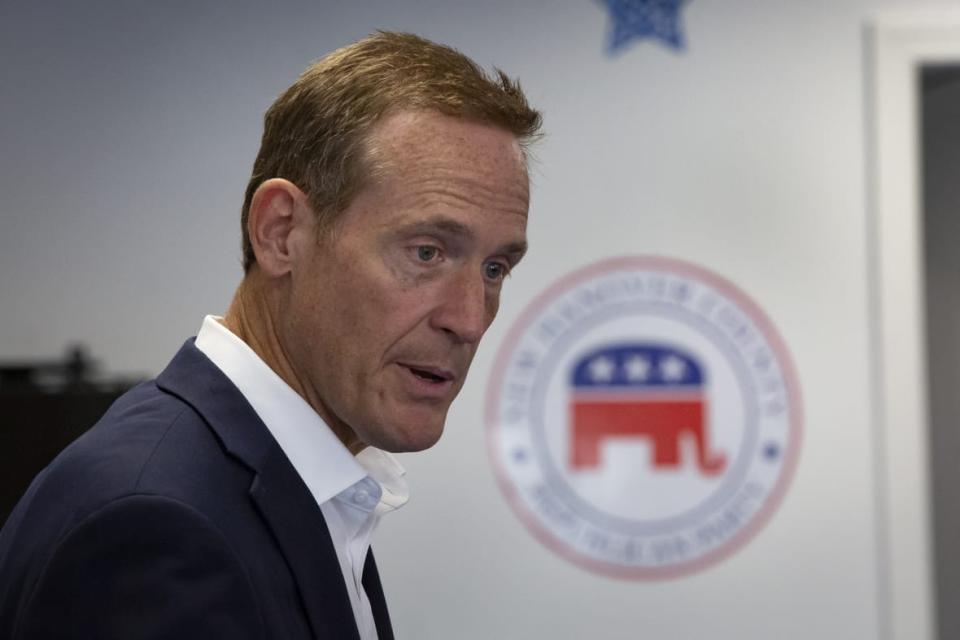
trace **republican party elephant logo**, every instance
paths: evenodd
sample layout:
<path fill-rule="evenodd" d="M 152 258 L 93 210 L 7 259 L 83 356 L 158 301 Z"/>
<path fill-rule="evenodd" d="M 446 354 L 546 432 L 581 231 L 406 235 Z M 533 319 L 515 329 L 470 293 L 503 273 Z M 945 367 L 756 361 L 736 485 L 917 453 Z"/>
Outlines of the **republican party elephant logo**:
<path fill-rule="evenodd" d="M 631 579 L 655 579 L 692 574 L 733 554 L 751 539 L 776 510 L 786 492 L 798 459 L 802 429 L 802 400 L 789 352 L 770 319 L 741 288 L 701 266 L 663 257 L 629 256 L 603 260 L 562 277 L 536 297 L 508 332 L 491 373 L 487 409 L 488 442 L 495 471 L 507 501 L 536 538 L 568 560 L 591 571 Z"/>
<path fill-rule="evenodd" d="M 601 447 L 605 441 L 621 438 L 643 438 L 652 446 L 652 467 L 656 470 L 672 470 L 685 463 L 696 465 L 701 474 L 713 476 L 722 473 L 726 467 L 726 457 L 723 452 L 710 450 L 709 422 L 704 371 L 694 357 L 678 349 L 662 345 L 638 343 L 603 347 L 590 351 L 576 361 L 572 372 L 570 420 L 571 428 L 569 466 L 574 471 L 594 468 L 601 464 Z M 681 461 L 682 440 L 693 441 L 696 460 Z"/>

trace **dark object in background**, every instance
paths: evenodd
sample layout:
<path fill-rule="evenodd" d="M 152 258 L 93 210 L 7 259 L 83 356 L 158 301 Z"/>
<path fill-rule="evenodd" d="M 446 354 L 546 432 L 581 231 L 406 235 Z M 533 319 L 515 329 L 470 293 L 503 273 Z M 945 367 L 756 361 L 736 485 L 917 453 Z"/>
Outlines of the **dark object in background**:
<path fill-rule="evenodd" d="M 63 362 L 0 362 L 0 527 L 4 522 L 35 476 L 63 449 L 97 421 L 117 397 L 136 384 L 137 380 L 102 381 L 96 377 L 96 365 L 79 346 L 71 349 Z"/>

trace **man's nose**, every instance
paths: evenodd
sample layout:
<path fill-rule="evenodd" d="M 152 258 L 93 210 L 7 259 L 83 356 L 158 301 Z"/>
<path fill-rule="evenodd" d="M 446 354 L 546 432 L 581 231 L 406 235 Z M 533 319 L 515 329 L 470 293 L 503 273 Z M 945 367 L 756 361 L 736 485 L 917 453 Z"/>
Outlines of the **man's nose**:
<path fill-rule="evenodd" d="M 469 268 L 463 268 L 453 275 L 447 285 L 440 293 L 441 297 L 432 318 L 433 326 L 451 335 L 459 342 L 477 344 L 491 322 L 495 309 L 488 297 L 487 287 L 481 271 Z"/>

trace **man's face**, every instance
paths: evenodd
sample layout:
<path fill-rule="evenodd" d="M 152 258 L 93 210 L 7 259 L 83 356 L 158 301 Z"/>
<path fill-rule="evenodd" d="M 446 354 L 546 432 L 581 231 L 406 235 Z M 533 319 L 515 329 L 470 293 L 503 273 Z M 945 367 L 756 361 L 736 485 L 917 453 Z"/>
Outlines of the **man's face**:
<path fill-rule="evenodd" d="M 375 180 L 359 193 L 332 230 L 318 243 L 309 229 L 294 233 L 296 246 L 289 301 L 281 331 L 281 342 L 310 403 L 353 450 L 365 444 L 393 451 L 422 450 L 434 444 L 441 435 L 449 405 L 460 390 L 480 339 L 496 315 L 503 279 L 524 254 L 528 199 L 528 179 L 519 147 L 513 135 L 498 128 L 448 117 L 434 112 L 399 112 L 382 120 L 369 139 L 373 161 L 384 163 Z"/>

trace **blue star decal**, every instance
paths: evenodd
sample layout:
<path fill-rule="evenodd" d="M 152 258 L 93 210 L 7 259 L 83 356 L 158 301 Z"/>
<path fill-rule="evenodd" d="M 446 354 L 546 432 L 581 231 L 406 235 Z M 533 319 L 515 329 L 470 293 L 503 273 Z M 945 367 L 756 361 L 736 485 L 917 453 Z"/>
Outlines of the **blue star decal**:
<path fill-rule="evenodd" d="M 610 54 L 614 54 L 626 47 L 633 39 L 654 38 L 677 50 L 684 49 L 684 38 L 680 23 L 680 9 L 686 0 L 601 0 L 610 13 L 611 22 L 607 47 Z"/>

